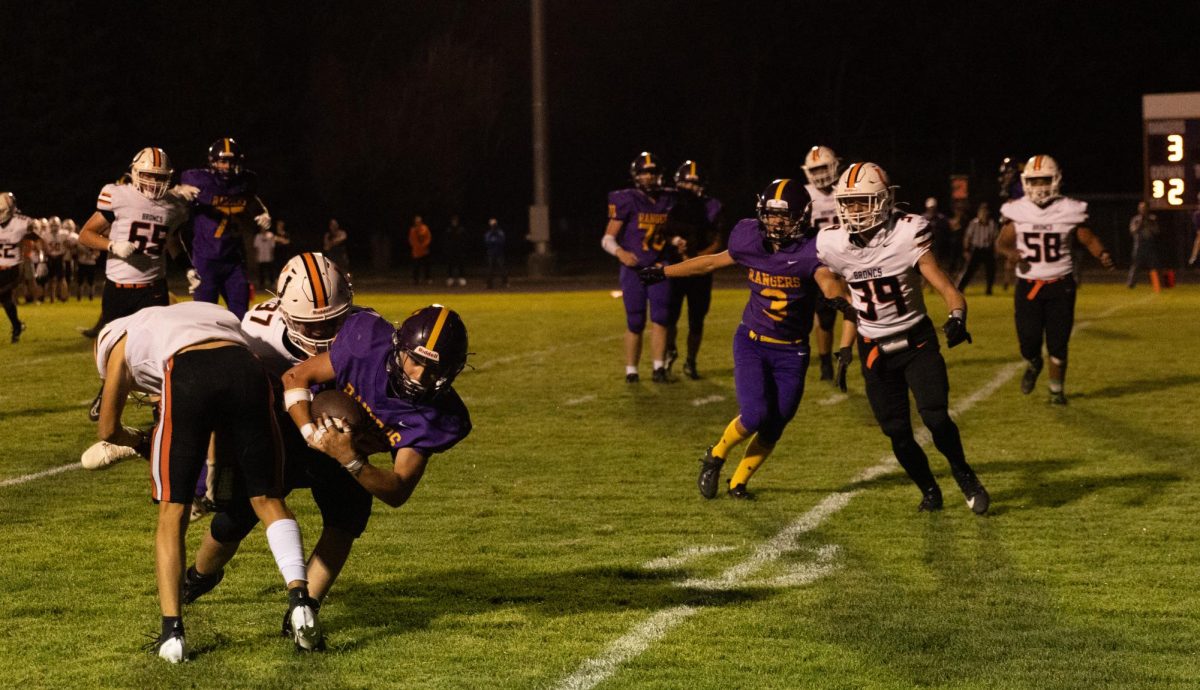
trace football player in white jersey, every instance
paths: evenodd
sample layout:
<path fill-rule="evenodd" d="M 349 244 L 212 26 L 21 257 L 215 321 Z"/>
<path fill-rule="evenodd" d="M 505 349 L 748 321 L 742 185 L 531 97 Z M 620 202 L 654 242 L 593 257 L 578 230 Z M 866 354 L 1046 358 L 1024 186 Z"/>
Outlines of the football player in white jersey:
<path fill-rule="evenodd" d="M 838 179 L 838 169 L 840 160 L 831 148 L 819 145 L 811 148 L 806 155 L 802 166 L 808 182 L 806 187 L 812 200 L 812 230 L 817 233 L 824 228 L 837 224 L 837 205 L 834 195 L 834 187 Z M 820 379 L 836 385 L 833 369 L 832 353 L 833 331 L 838 311 L 826 301 L 818 298 L 816 308 L 816 341 L 820 367 Z"/>
<path fill-rule="evenodd" d="M 67 281 L 67 261 L 72 249 L 72 241 L 70 229 L 64 228 L 60 217 L 55 216 L 48 219 L 48 223 L 43 239 L 48 269 L 45 289 L 48 302 L 52 302 L 56 300 L 66 302 L 69 296 Z"/>
<path fill-rule="evenodd" d="M 336 264 L 320 253 L 303 253 L 287 261 L 276 284 L 278 297 L 255 306 L 242 318 L 242 330 L 250 348 L 264 364 L 280 392 L 282 374 L 312 356 L 326 352 L 347 316 L 360 309 L 352 306 L 352 286 Z M 286 489 L 309 487 L 322 516 L 323 530 L 308 562 L 309 593 L 316 602 L 322 601 L 345 563 L 355 539 L 362 535 L 371 514 L 372 496 L 336 460 L 309 446 L 281 407 L 277 407 L 286 459 Z M 183 599 L 187 605 L 214 588 L 224 577 L 224 567 L 259 520 L 246 501 L 237 501 L 226 510 L 216 514 L 198 552 L 195 564 L 186 572 Z"/>
<path fill-rule="evenodd" d="M 41 242 L 31 227 L 31 218 L 19 213 L 14 196 L 8 192 L 0 192 L 0 303 L 11 325 L 11 343 L 17 343 L 25 327 L 18 317 L 17 305 L 14 293 L 21 280 L 22 252 L 22 244 L 27 241 Z"/>
<path fill-rule="evenodd" d="M 1020 354 L 1029 363 L 1021 381 L 1021 393 L 1030 394 L 1043 367 L 1042 350 L 1043 339 L 1050 362 L 1049 383 L 1050 403 L 1060 405 L 1067 404 L 1064 388 L 1069 340 L 1073 326 L 1076 290 L 1073 253 L 1074 241 L 1078 240 L 1107 269 L 1114 268 L 1111 256 L 1097 236 L 1084 224 L 1088 219 L 1087 203 L 1060 195 L 1061 171 L 1056 161 L 1048 155 L 1035 155 L 1028 160 L 1021 176 L 1025 196 L 1004 203 L 1000 211 L 1005 220 L 996 244 L 997 252 L 1016 261 L 1015 319 Z"/>
<path fill-rule="evenodd" d="M 882 431 L 889 437 L 896 458 L 924 495 L 917 510 L 940 510 L 943 497 L 924 452 L 913 436 L 908 398 L 910 389 L 919 412 L 939 451 L 945 456 L 970 508 L 979 515 L 987 511 L 991 499 L 967 462 L 958 429 L 948 412 L 948 379 L 935 328 L 926 312 L 922 291 L 922 277 L 941 295 L 951 313 L 943 328 L 949 348 L 972 340 L 966 328 L 966 301 L 938 266 L 931 252 L 932 232 L 925 218 L 895 210 L 894 189 L 883 169 L 873 163 L 854 163 L 841 175 L 835 191 L 840 224 L 817 234 L 817 251 L 820 261 L 847 281 L 858 317 L 859 349 L 868 400 Z M 839 369 L 850 361 L 849 347 L 838 352 Z"/>
<path fill-rule="evenodd" d="M 219 465 L 229 463 L 244 486 L 253 510 L 266 527 L 267 542 L 288 587 L 288 617 L 297 649 L 312 650 L 322 647 L 322 634 L 316 616 L 316 603 L 309 597 L 300 528 L 283 498 L 283 463 L 270 376 L 249 350 L 236 315 L 211 303 L 185 302 L 172 306 L 147 308 L 107 324 L 96 340 L 95 361 L 104 385 L 98 432 L 101 442 L 133 448 L 151 460 L 152 498 L 158 505 L 158 525 L 156 533 L 156 569 L 162 628 L 153 650 L 160 657 L 176 663 L 188 658 L 181 615 L 181 588 L 186 560 L 184 536 L 200 469 L 205 463 L 211 438 L 215 438 Z M 127 395 L 134 390 L 160 396 L 160 418 L 152 434 L 123 426 L 121 418 Z"/>

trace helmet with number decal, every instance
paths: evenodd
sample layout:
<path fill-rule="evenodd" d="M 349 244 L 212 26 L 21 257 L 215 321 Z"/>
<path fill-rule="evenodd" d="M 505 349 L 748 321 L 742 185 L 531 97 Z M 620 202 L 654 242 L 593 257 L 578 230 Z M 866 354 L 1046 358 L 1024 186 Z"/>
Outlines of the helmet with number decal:
<path fill-rule="evenodd" d="M 630 164 L 630 175 L 637 187 L 646 192 L 654 192 L 661 188 L 663 172 L 658 157 L 649 152 L 644 151 Z"/>
<path fill-rule="evenodd" d="M 698 195 L 703 195 L 704 188 L 707 186 L 707 175 L 699 164 L 692 160 L 685 160 L 677 169 L 674 175 L 674 183 L 677 188 L 693 192 Z"/>
<path fill-rule="evenodd" d="M 853 163 L 841 176 L 835 188 L 834 196 L 838 206 L 839 221 L 849 234 L 853 235 L 867 232 L 881 225 L 889 219 L 894 207 L 894 187 L 890 183 L 887 173 L 874 162 Z"/>
<path fill-rule="evenodd" d="M 761 231 L 768 240 L 776 244 L 782 244 L 800 239 L 806 233 L 811 221 L 811 198 L 804 185 L 790 179 L 778 179 L 771 182 L 758 198 L 757 211 Z"/>
<path fill-rule="evenodd" d="M 149 147 L 140 150 L 135 156 L 130 166 L 130 179 L 133 186 L 146 197 L 153 199 L 160 199 L 165 195 L 170 185 L 171 177 L 173 173 L 168 156 L 161 148 Z"/>
<path fill-rule="evenodd" d="M 244 156 L 238 144 L 233 138 L 224 137 L 212 143 L 208 150 L 209 168 L 222 177 L 232 177 L 241 173 L 244 163 Z"/>
<path fill-rule="evenodd" d="M 296 345 L 312 356 L 327 351 L 352 307 L 353 291 L 350 282 L 337 265 L 322 254 L 306 252 L 293 257 L 285 265 L 277 281 L 276 289 L 289 337 Z"/>
<path fill-rule="evenodd" d="M 430 400 L 448 388 L 465 366 L 468 354 L 468 341 L 466 328 L 460 316 L 452 310 L 439 304 L 434 304 L 413 312 L 393 334 L 392 349 L 387 362 L 387 369 L 393 388 L 407 399 L 414 401 Z"/>
<path fill-rule="evenodd" d="M 811 148 L 806 155 L 802 166 L 808 182 L 818 189 L 826 189 L 833 186 L 838 178 L 837 172 L 840 160 L 836 155 L 833 150 L 828 147 L 819 145 Z"/>
<path fill-rule="evenodd" d="M 0 224 L 6 224 L 12 217 L 18 211 L 14 195 L 10 192 L 0 192 Z"/>
<path fill-rule="evenodd" d="M 1021 175 L 1021 180 L 1025 195 L 1032 201 L 1040 206 L 1045 205 L 1060 195 L 1061 171 L 1056 161 L 1050 155 L 1036 155 L 1029 158 Z"/>

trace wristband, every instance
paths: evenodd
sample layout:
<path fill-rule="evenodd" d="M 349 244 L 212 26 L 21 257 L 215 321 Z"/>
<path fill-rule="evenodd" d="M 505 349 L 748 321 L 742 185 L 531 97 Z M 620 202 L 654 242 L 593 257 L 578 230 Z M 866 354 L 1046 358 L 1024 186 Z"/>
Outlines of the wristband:
<path fill-rule="evenodd" d="M 316 425 L 310 422 L 300 426 L 300 432 L 305 441 L 308 442 L 316 432 Z"/>
<path fill-rule="evenodd" d="M 361 458 L 356 457 L 349 463 L 342 466 L 354 476 L 358 476 L 364 468 L 366 464 Z"/>
<path fill-rule="evenodd" d="M 607 234 L 605 234 L 601 241 L 601 245 L 604 250 L 615 257 L 620 248 L 615 236 Z"/>
<path fill-rule="evenodd" d="M 312 392 L 307 388 L 293 388 L 284 391 L 284 402 L 285 410 L 300 402 L 311 402 L 313 398 Z"/>

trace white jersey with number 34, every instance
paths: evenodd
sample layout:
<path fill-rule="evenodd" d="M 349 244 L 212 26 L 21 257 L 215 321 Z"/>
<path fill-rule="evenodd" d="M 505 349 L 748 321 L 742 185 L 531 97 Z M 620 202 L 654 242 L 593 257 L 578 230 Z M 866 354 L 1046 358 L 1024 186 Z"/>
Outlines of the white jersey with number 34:
<path fill-rule="evenodd" d="M 1064 197 L 1055 200 L 1043 208 L 1023 197 L 1019 199 L 1006 202 L 1001 208 L 1001 215 L 1013 222 L 1016 234 L 1016 247 L 1022 258 L 1022 263 L 1017 266 L 1016 276 L 1028 280 L 1054 280 L 1071 274 L 1073 270 L 1073 232 L 1076 226 L 1087 221 L 1088 215 L 1086 202 Z"/>
<path fill-rule="evenodd" d="M 851 242 L 850 235 L 840 226 L 834 226 L 817 233 L 817 251 L 820 262 L 847 281 L 851 292 L 851 302 L 858 313 L 858 331 L 866 337 L 874 339 L 898 334 L 916 325 L 925 315 L 921 276 L 917 264 L 920 257 L 932 248 L 932 233 L 925 218 L 910 214 L 895 215 L 864 247 Z"/>
<path fill-rule="evenodd" d="M 125 259 L 110 255 L 106 264 L 106 277 L 114 283 L 144 284 L 153 282 L 165 276 L 165 244 L 169 235 L 188 218 L 187 206 L 176 197 L 169 194 L 158 200 L 148 198 L 129 184 L 109 184 L 102 189 L 97 200 L 97 211 L 113 214 L 109 236 L 110 241 L 130 241 L 137 245 L 134 253 Z"/>

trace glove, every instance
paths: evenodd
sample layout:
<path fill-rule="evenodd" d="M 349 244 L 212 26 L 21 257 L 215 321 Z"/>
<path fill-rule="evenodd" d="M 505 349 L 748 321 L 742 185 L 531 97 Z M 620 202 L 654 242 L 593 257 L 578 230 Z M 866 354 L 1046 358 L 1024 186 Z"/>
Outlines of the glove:
<path fill-rule="evenodd" d="M 186 276 L 188 283 L 188 293 L 193 294 L 197 290 L 201 283 L 201 280 L 197 272 L 193 267 L 187 271 Z"/>
<path fill-rule="evenodd" d="M 168 193 L 185 202 L 191 202 L 195 200 L 200 190 L 199 188 L 191 185 L 183 184 L 172 186 Z"/>
<path fill-rule="evenodd" d="M 839 349 L 835 356 L 837 363 L 835 382 L 839 390 L 843 392 L 847 392 L 847 375 L 848 369 L 853 360 L 853 352 L 851 347 L 844 347 Z"/>
<path fill-rule="evenodd" d="M 1020 260 L 1017 264 L 1017 269 L 1023 273 L 1027 273 L 1031 268 L 1031 262 L 1024 260 Z"/>
<path fill-rule="evenodd" d="M 828 305 L 841 312 L 844 318 L 855 323 L 857 322 L 857 312 L 853 307 L 849 301 L 840 296 L 835 298 L 827 300 Z"/>
<path fill-rule="evenodd" d="M 663 266 L 658 265 L 641 268 L 638 272 L 638 276 L 644 285 L 652 285 L 660 282 L 666 279 Z"/>
<path fill-rule="evenodd" d="M 36 266 L 34 275 L 35 279 L 39 279 L 45 278 L 48 274 L 48 264 L 44 263 L 38 263 Z"/>
<path fill-rule="evenodd" d="M 1111 256 L 1109 252 L 1104 251 L 1099 255 L 1099 260 L 1102 265 L 1105 269 L 1111 269 L 1115 266 Z"/>
<path fill-rule="evenodd" d="M 948 347 L 952 348 L 964 342 L 973 343 L 972 338 L 966 328 L 966 316 L 965 311 L 956 309 L 951 314 L 942 329 L 947 341 Z"/>
<path fill-rule="evenodd" d="M 254 220 L 260 229 L 267 230 L 271 227 L 272 220 L 268 213 L 264 212 L 256 216 Z"/>
<path fill-rule="evenodd" d="M 137 247 L 136 243 L 125 240 L 119 240 L 117 241 L 110 241 L 108 247 L 108 252 L 112 255 L 122 259 L 126 259 L 136 251 Z"/>

